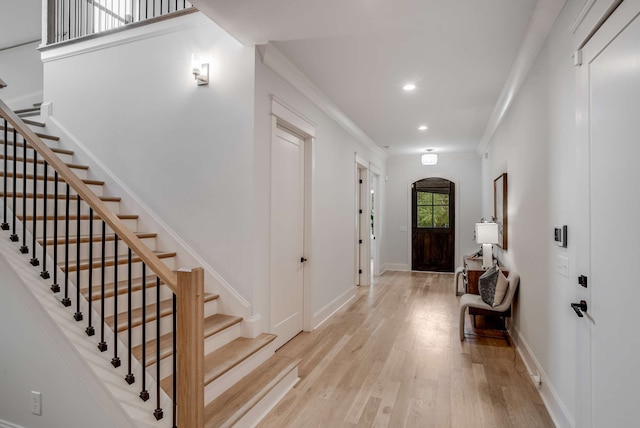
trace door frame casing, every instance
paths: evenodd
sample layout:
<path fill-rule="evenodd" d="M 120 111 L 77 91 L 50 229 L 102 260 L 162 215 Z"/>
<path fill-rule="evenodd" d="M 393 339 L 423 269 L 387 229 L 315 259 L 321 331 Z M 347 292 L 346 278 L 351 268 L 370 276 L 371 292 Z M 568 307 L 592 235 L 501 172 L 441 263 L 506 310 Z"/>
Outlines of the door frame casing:
<path fill-rule="evenodd" d="M 370 242 L 370 246 L 374 245 L 376 247 L 373 258 L 373 275 L 380 275 L 380 270 L 381 234 L 381 221 L 382 217 L 380 200 L 381 196 L 381 185 L 380 183 L 382 172 L 383 171 L 371 162 L 369 171 L 370 183 L 370 188 L 372 187 L 374 191 L 374 206 L 372 207 L 374 214 L 374 227 L 373 234 L 376 238 L 376 243 Z"/>
<path fill-rule="evenodd" d="M 631 20 L 629 16 L 637 16 L 640 12 L 640 0 L 632 0 L 624 1 L 618 5 L 616 0 L 596 0 L 587 14 L 579 17 L 579 25 L 575 32 L 579 36 L 577 48 L 581 50 L 582 62 L 576 69 L 576 169 L 579 182 L 585 184 L 577 187 L 576 196 L 575 226 L 578 233 L 573 234 L 576 247 L 576 273 L 592 278 L 591 265 L 591 181 L 590 94 L 590 86 L 589 63 L 597 58 L 606 48 L 626 27 Z M 575 386 L 576 406 L 576 426 L 591 428 L 593 424 L 593 368 L 592 364 L 593 346 L 593 322 L 587 311 L 585 318 L 576 323 L 576 354 L 582 357 L 576 363 L 576 382 Z M 576 285 L 575 301 L 585 300 L 591 306 L 591 284 L 586 288 Z"/>
<path fill-rule="evenodd" d="M 271 131 L 270 146 L 275 142 L 278 125 L 300 136 L 304 141 L 304 157 L 302 166 L 304 170 L 303 197 L 304 204 L 303 217 L 303 248 L 304 256 L 308 260 L 304 263 L 303 272 L 303 331 L 313 331 L 313 269 L 314 261 L 312 251 L 312 211 L 313 172 L 312 168 L 313 162 L 313 145 L 316 133 L 316 125 L 311 121 L 276 96 L 272 96 Z M 272 328 L 271 299 L 273 299 L 271 283 L 271 254 L 269 254 L 269 311 L 268 324 L 270 329 Z M 271 172 L 272 162 L 269 158 L 269 180 L 271 180 Z M 269 229 L 269 241 L 271 246 L 272 231 Z M 269 194 L 269 206 L 271 207 L 271 194 Z M 271 181 L 269 187 L 271 193 Z M 271 208 L 268 215 L 271 216 Z M 271 156 L 271 149 L 268 154 Z"/>
<path fill-rule="evenodd" d="M 355 226 L 354 230 L 355 234 L 355 253 L 354 258 L 355 262 L 354 277 L 354 285 L 371 285 L 371 275 L 369 266 L 371 250 L 371 240 L 369 230 L 369 221 L 362 221 L 367 218 L 367 213 L 370 212 L 370 189 L 369 178 L 370 170 L 368 161 L 361 157 L 355 152 L 355 175 L 354 200 L 356 205 L 355 210 Z M 358 242 L 362 236 L 362 245 Z M 360 268 L 362 268 L 362 274 L 358 273 Z M 363 210 L 362 214 L 359 213 L 359 209 Z M 359 182 L 361 176 L 363 183 Z"/>
<path fill-rule="evenodd" d="M 454 200 L 455 206 L 454 213 L 455 217 L 454 222 L 455 231 L 454 242 L 454 267 L 462 265 L 462 260 L 460 254 L 460 233 L 456 233 L 460 230 L 459 226 L 460 218 L 459 208 L 460 204 L 460 193 L 459 182 L 441 175 L 440 176 L 433 175 L 429 176 L 424 176 L 415 180 L 409 179 L 406 186 L 407 192 L 407 239 L 408 249 L 407 270 L 412 271 L 413 248 L 412 235 L 412 216 L 413 212 L 412 193 L 412 185 L 416 182 L 426 178 L 441 178 L 449 181 L 453 183 L 455 187 L 455 193 Z"/>

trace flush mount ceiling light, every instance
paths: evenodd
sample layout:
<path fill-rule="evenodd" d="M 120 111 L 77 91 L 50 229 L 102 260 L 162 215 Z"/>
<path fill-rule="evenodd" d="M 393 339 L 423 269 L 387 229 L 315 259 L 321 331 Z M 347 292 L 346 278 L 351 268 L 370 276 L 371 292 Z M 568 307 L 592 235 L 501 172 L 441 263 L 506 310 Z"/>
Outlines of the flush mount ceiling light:
<path fill-rule="evenodd" d="M 404 85 L 403 88 L 404 91 L 412 91 L 416 89 L 416 85 L 413 83 L 408 83 Z"/>
<path fill-rule="evenodd" d="M 422 155 L 421 157 L 421 161 L 422 165 L 436 165 L 438 161 L 438 155 L 434 153 L 430 153 L 434 150 L 432 149 L 427 149 L 427 153 Z"/>
<path fill-rule="evenodd" d="M 429 128 L 425 125 L 420 125 L 418 129 L 421 131 L 424 131 L 428 129 Z"/>

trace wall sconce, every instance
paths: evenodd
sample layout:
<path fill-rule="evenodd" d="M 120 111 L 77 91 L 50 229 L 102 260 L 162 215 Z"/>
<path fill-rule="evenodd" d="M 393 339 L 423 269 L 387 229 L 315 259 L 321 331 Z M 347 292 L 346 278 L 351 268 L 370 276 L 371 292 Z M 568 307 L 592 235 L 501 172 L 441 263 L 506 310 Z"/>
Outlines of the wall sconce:
<path fill-rule="evenodd" d="M 192 72 L 194 76 L 198 86 L 205 85 L 209 84 L 209 63 L 205 63 L 198 66 L 193 66 Z"/>
<path fill-rule="evenodd" d="M 192 55 L 192 61 L 191 59 L 192 69 L 192 74 L 193 74 L 198 86 L 207 85 L 209 84 L 209 63 L 198 55 Z"/>
<path fill-rule="evenodd" d="M 427 149 L 427 153 L 422 155 L 421 157 L 421 161 L 422 165 L 436 165 L 438 161 L 438 155 L 435 153 L 430 153 L 434 150 L 432 149 Z"/>

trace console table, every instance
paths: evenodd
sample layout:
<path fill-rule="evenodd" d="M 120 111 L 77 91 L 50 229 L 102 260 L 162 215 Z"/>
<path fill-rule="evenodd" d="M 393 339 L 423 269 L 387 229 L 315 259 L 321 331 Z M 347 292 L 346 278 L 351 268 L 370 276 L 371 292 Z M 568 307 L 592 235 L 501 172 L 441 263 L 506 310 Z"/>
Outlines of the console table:
<path fill-rule="evenodd" d="M 480 294 L 478 285 L 480 276 L 487 272 L 482 267 L 482 257 L 465 257 L 464 261 L 464 265 L 466 273 L 465 277 L 467 282 L 466 285 L 466 292 L 472 294 Z M 469 314 L 474 316 L 474 325 L 475 323 L 475 315 L 494 316 L 496 313 L 476 308 L 469 308 Z M 509 272 L 500 267 L 499 268 L 505 276 L 508 276 Z"/>

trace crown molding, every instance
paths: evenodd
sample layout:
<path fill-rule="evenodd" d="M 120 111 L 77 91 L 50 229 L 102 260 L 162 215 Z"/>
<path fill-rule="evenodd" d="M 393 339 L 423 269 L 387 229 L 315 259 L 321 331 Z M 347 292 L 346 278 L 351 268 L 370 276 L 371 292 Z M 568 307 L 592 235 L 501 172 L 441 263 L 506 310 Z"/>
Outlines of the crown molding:
<path fill-rule="evenodd" d="M 493 136 L 524 82 L 542 47 L 557 17 L 565 4 L 566 0 L 539 0 L 534 10 L 517 56 L 491 115 L 476 151 L 479 156 L 488 150 L 491 144 Z"/>
<path fill-rule="evenodd" d="M 300 92 L 331 118 L 344 128 L 348 132 L 361 143 L 367 147 L 371 152 L 385 160 L 388 158 L 388 154 L 381 148 L 367 135 L 332 101 L 305 75 L 279 51 L 276 47 L 269 43 L 256 46 L 262 59 L 262 63 Z"/>

